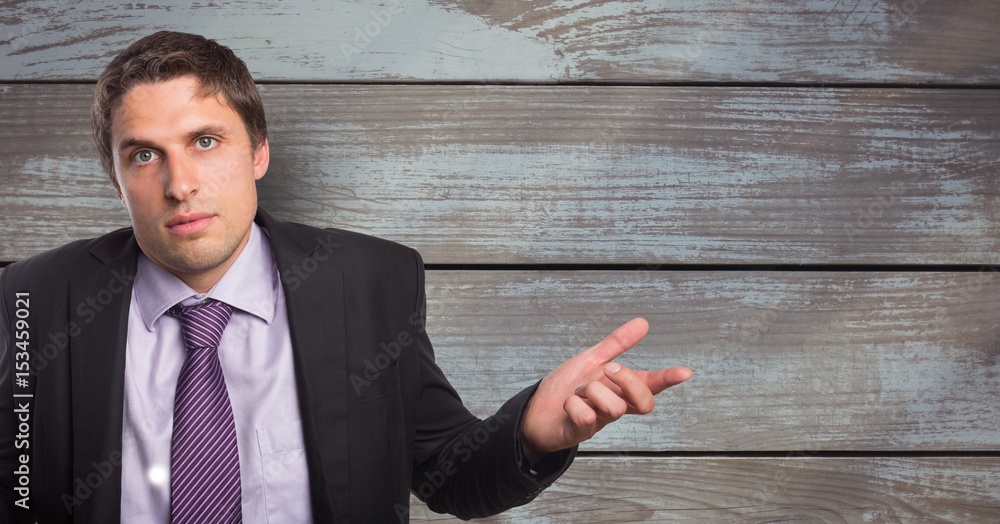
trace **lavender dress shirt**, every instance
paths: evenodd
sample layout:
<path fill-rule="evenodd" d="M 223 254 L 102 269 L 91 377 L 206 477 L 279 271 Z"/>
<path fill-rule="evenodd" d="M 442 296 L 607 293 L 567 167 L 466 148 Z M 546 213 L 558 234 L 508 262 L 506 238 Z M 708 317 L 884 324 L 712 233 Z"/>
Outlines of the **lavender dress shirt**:
<path fill-rule="evenodd" d="M 227 272 L 208 293 L 198 294 L 173 275 L 140 254 L 130 305 L 125 369 L 121 516 L 122 522 L 169 523 L 170 499 L 170 450 L 176 382 L 185 357 L 180 321 L 163 313 L 178 302 L 190 305 L 211 297 L 231 305 L 235 310 L 220 342 L 219 355 L 234 413 L 239 451 L 243 523 L 306 523 L 311 521 L 308 478 L 292 357 L 292 350 L 284 296 L 271 249 L 260 226 L 253 223 L 249 241 Z"/>

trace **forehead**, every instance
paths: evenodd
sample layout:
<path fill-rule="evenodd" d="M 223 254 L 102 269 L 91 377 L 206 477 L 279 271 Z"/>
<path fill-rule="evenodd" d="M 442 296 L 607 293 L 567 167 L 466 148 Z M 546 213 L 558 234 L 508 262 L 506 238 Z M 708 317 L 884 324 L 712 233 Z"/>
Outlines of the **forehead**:
<path fill-rule="evenodd" d="M 168 80 L 137 84 L 124 94 L 112 115 L 112 133 L 116 140 L 123 134 L 131 134 L 138 132 L 158 134 L 183 133 L 191 129 L 208 124 L 240 127 L 231 124 L 242 122 L 240 117 L 230 105 L 222 93 L 206 94 L 197 78 L 190 76 L 184 76 Z"/>

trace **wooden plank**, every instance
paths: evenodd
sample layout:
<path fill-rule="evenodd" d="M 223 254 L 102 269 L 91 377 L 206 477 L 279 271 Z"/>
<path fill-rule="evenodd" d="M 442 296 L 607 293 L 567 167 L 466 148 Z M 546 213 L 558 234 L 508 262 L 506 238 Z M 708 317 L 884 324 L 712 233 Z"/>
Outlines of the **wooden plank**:
<path fill-rule="evenodd" d="M 555 0 L 481 3 L 468 0 L 429 0 L 425 2 L 337 1 L 299 0 L 292 2 L 238 1 L 181 5 L 175 2 L 111 3 L 101 0 L 80 0 L 69 3 L 46 0 L 7 2 L 0 20 L 0 77 L 4 80 L 94 80 L 114 54 L 156 28 L 207 34 L 234 48 L 259 80 L 348 81 L 681 82 L 820 82 L 996 84 L 1000 81 L 1000 5 L 990 0 L 807 0 L 796 2 L 761 0 L 736 3 L 726 0 L 636 2 L 627 0 L 600 0 L 574 4 Z"/>
<path fill-rule="evenodd" d="M 877 458 L 810 458 L 794 454 L 781 458 L 579 458 L 562 478 L 529 504 L 481 521 L 497 523 L 616 522 L 757 522 L 896 523 L 900 522 L 981 523 L 1000 523 L 1000 459 L 993 457 Z M 433 513 L 415 498 L 411 498 L 411 522 L 459 522 L 454 518 Z"/>
<path fill-rule="evenodd" d="M 317 86 L 265 86 L 271 128 L 272 164 L 259 189 L 262 206 L 280 217 L 317 225 L 345 227 L 400 241 L 420 249 L 429 263 L 829 263 L 976 264 L 994 262 L 1000 247 L 1000 178 L 997 173 L 1000 144 L 1000 97 L 997 90 L 802 89 L 678 87 Z M 96 235 L 129 223 L 91 152 L 88 113 L 90 85 L 0 85 L 0 170 L 4 175 L 1 261 L 19 259 L 71 240 Z"/>
<path fill-rule="evenodd" d="M 684 364 L 694 370 L 694 378 L 662 395 L 653 414 L 621 420 L 581 447 L 587 451 L 769 451 L 794 449 L 887 451 L 910 450 L 1000 450 L 1000 419 L 996 394 L 1000 383 L 1000 265 L 977 272 L 949 273 L 672 271 L 435 271 L 428 273 L 428 330 L 441 366 L 472 411 L 481 417 L 493 413 L 502 401 L 536 381 L 561 362 L 597 342 L 630 317 L 643 316 L 651 323 L 651 333 L 620 360 L 626 365 L 645 370 Z"/>

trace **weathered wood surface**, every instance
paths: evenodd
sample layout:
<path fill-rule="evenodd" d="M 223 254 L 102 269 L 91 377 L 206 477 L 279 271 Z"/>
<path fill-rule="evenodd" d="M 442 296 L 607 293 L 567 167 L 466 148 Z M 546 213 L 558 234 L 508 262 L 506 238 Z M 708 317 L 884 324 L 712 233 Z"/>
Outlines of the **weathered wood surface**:
<path fill-rule="evenodd" d="M 834 263 L 975 264 L 993 262 L 1000 247 L 1000 90 L 811 89 L 667 87 L 395 86 L 264 86 L 271 127 L 272 167 L 261 183 L 261 204 L 279 217 L 317 225 L 349 228 L 404 242 L 420 249 L 429 263 Z M 88 111 L 90 85 L 12 85 L 0 85 L 0 172 L 3 176 L 0 260 L 16 260 L 58 245 L 127 225 L 127 217 L 100 170 L 90 141 Z"/>
<path fill-rule="evenodd" d="M 1000 523 L 1000 459 L 993 457 L 884 458 L 815 458 L 807 451 L 780 458 L 579 458 L 565 475 L 531 503 L 483 521 L 499 523 L 660 522 L 722 523 L 895 523 L 918 522 L 949 523 Z M 453 518 L 432 512 L 412 497 L 410 515 L 413 522 L 459 522 Z"/>
<path fill-rule="evenodd" d="M 645 315 L 654 327 L 648 339 L 621 360 L 632 367 L 691 366 L 696 377 L 661 396 L 653 415 L 622 420 L 582 446 L 585 451 L 642 452 L 651 456 L 585 456 L 539 500 L 492 522 L 796 522 L 1000 522 L 1000 457 L 900 457 L 899 451 L 993 452 L 1000 449 L 1000 316 L 1000 172 L 1000 89 L 817 89 L 818 84 L 884 84 L 1000 87 L 1000 3 L 984 0 L 625 1 L 561 2 L 392 1 L 387 3 L 307 0 L 208 3 L 19 0 L 0 7 L 0 83 L 0 116 L 0 260 L 12 260 L 128 224 L 93 154 L 87 113 L 91 86 L 51 83 L 94 80 L 113 55 L 154 28 L 200 32 L 231 46 L 261 82 L 368 83 L 377 85 L 267 85 L 263 90 L 271 124 L 272 169 L 261 185 L 261 203 L 281 218 L 358 230 L 411 244 L 431 263 L 645 263 L 650 271 L 431 271 L 428 275 L 430 330 L 439 361 L 474 412 L 485 416 L 507 398 L 632 316 Z M 652 271 L 674 264 L 982 264 L 980 272 Z M 571 86 L 425 85 L 434 83 L 641 84 L 633 87 Z M 669 457 L 671 451 L 745 454 L 732 457 Z M 415 503 L 413 521 L 445 521 Z M 834 458 L 820 452 L 865 451 L 884 456 Z M 741 84 L 745 87 L 663 87 L 673 83 Z M 750 452 L 803 450 L 780 457 L 747 456 Z M 801 88 L 747 87 L 747 83 L 808 85 Z"/>
<path fill-rule="evenodd" d="M 428 328 L 439 363 L 471 410 L 481 417 L 493 413 L 505 399 L 536 381 L 564 360 L 596 343 L 619 324 L 642 315 L 652 324 L 649 336 L 619 360 L 626 365 L 646 370 L 685 364 L 694 371 L 693 379 L 662 394 L 652 415 L 622 419 L 582 446 L 584 450 L 619 451 L 767 451 L 797 449 L 893 451 L 902 450 L 1000 450 L 1000 274 L 1000 265 L 977 272 L 956 273 L 665 271 L 435 271 L 428 274 Z"/>
<path fill-rule="evenodd" d="M 94 80 L 113 55 L 156 28 L 204 33 L 232 47 L 259 80 L 339 81 L 688 82 L 822 82 L 992 84 L 1000 83 L 1000 4 L 990 0 L 837 0 L 775 1 L 684 0 L 563 2 L 488 2 L 452 0 L 370 2 L 303 0 L 291 2 L 235 1 L 203 4 L 163 1 L 110 3 L 105 0 L 26 0 L 5 2 L 0 21 L 0 80 Z"/>

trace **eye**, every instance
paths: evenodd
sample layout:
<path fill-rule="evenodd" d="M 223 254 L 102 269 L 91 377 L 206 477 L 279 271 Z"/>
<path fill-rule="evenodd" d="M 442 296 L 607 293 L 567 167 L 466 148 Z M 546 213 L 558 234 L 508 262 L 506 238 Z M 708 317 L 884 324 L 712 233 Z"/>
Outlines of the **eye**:
<path fill-rule="evenodd" d="M 214 138 L 210 137 L 201 137 L 197 139 L 196 144 L 198 148 L 203 149 L 209 149 L 215 146 L 218 141 Z"/>
<path fill-rule="evenodd" d="M 132 162 L 138 165 L 143 165 L 153 161 L 159 156 L 156 153 L 150 150 L 142 150 L 135 152 L 132 156 Z"/>

